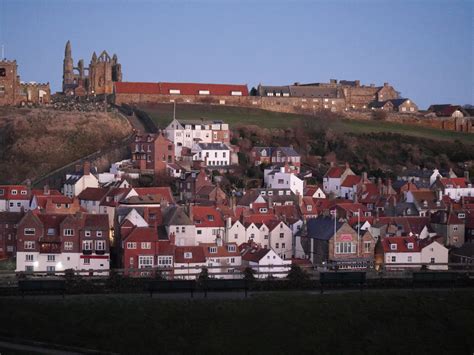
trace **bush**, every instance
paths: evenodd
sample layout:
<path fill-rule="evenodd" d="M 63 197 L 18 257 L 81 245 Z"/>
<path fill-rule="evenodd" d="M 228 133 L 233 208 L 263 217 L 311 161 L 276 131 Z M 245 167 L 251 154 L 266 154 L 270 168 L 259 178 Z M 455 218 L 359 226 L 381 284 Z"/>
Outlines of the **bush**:
<path fill-rule="evenodd" d="M 255 279 L 255 271 L 254 269 L 250 267 L 246 267 L 243 273 L 244 277 L 245 280 L 250 281 L 254 281 Z"/>
<path fill-rule="evenodd" d="M 304 288 L 308 286 L 310 277 L 308 273 L 295 264 L 293 264 L 288 274 L 289 283 L 291 287 L 296 288 Z"/>

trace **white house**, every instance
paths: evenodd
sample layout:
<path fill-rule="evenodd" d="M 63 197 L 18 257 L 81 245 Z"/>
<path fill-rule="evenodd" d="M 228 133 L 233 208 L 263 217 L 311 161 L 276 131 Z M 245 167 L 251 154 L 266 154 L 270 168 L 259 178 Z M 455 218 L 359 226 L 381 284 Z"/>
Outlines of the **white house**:
<path fill-rule="evenodd" d="M 203 161 L 206 167 L 222 167 L 230 165 L 230 158 L 231 150 L 226 144 L 220 143 L 198 143 L 194 144 L 191 150 L 192 156 L 192 161 Z"/>
<path fill-rule="evenodd" d="M 291 266 L 291 260 L 284 260 L 276 253 L 272 249 L 264 248 L 257 248 L 253 246 L 250 246 L 243 250 L 242 251 L 242 266 L 251 267 L 256 273 L 256 278 L 267 278 L 269 277 L 282 278 L 286 277 Z"/>
<path fill-rule="evenodd" d="M 190 206 L 190 216 L 195 226 L 196 234 L 195 240 L 197 244 L 202 243 L 215 243 L 217 238 L 224 238 L 225 232 L 225 225 L 224 221 L 220 212 L 213 207 L 196 205 L 198 206 Z"/>
<path fill-rule="evenodd" d="M 24 185 L 0 185 L 0 211 L 16 212 L 20 212 L 23 208 L 26 212 L 29 208 L 31 195 L 31 191 L 29 190 L 28 186 Z"/>
<path fill-rule="evenodd" d="M 175 236 L 175 242 L 177 246 L 193 246 L 197 245 L 196 238 L 196 228 L 193 222 L 189 217 L 184 211 L 182 207 L 170 206 L 171 207 L 162 208 L 163 219 L 163 223 L 165 227 L 168 237 L 173 232 Z"/>
<path fill-rule="evenodd" d="M 229 125 L 221 121 L 207 121 L 199 120 L 193 121 L 183 120 L 179 121 L 175 119 L 164 129 L 165 136 L 174 143 L 176 156 L 181 156 L 181 151 L 183 147 L 192 148 L 195 143 L 228 143 L 230 139 L 229 132 Z"/>
<path fill-rule="evenodd" d="M 426 243 L 423 243 L 421 250 L 421 263 L 440 264 L 447 264 L 449 260 L 448 254 L 449 250 L 442 244 L 435 240 L 431 240 Z M 437 270 L 447 270 L 449 266 L 445 265 L 427 265 L 428 269 Z"/>
<path fill-rule="evenodd" d="M 292 246 L 293 246 L 292 238 L 293 240 L 293 233 L 289 226 L 285 223 L 281 221 L 271 221 L 267 223 L 269 230 L 269 247 L 275 251 L 281 258 L 286 259 L 290 259 L 293 254 Z"/>
<path fill-rule="evenodd" d="M 66 180 L 63 186 L 63 194 L 69 197 L 73 197 L 77 196 L 84 190 L 89 187 L 99 187 L 99 180 L 91 173 L 90 166 L 89 162 L 85 162 L 83 170 L 75 173 L 66 175 Z"/>
<path fill-rule="evenodd" d="M 326 194 L 332 193 L 337 197 L 341 196 L 341 185 L 348 175 L 355 175 L 353 171 L 350 168 L 348 164 L 346 164 L 345 168 L 337 167 L 332 166 L 326 173 L 323 178 L 323 189 Z"/>
<path fill-rule="evenodd" d="M 277 169 L 265 169 L 264 174 L 264 183 L 267 188 L 275 189 L 279 189 L 283 188 L 286 189 L 290 189 L 293 193 L 303 195 L 305 187 L 305 181 L 293 173 L 285 172 L 285 166 Z"/>
<path fill-rule="evenodd" d="M 225 245 L 220 237 L 215 243 L 203 243 L 199 244 L 203 249 L 210 277 L 221 279 L 232 279 L 230 278 L 240 277 L 238 270 L 240 268 L 242 259 L 236 243 L 225 243 Z"/>

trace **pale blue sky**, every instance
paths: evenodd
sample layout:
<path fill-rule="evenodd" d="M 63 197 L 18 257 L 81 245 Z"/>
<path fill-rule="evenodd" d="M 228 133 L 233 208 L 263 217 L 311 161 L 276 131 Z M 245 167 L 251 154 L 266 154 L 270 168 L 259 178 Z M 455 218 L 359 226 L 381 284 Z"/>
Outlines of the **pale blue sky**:
<path fill-rule="evenodd" d="M 384 0 L 282 1 L 227 1 L 221 0 L 191 1 L 107 1 L 0 0 L 0 44 L 4 44 L 6 57 L 17 60 L 22 81 L 51 82 L 53 91 L 61 90 L 62 64 L 66 40 L 71 39 L 74 62 L 83 57 L 87 65 L 93 51 L 107 50 L 110 54 L 117 53 L 121 63 L 125 81 L 164 81 L 230 83 L 247 83 L 250 88 L 259 84 L 287 84 L 295 82 L 325 82 L 331 78 L 352 80 L 359 79 L 366 84 L 390 82 L 405 96 L 412 98 L 422 109 L 433 103 L 445 103 L 474 104 L 473 95 L 474 78 L 473 69 L 474 42 L 473 1 L 441 0 L 407 1 Z"/>

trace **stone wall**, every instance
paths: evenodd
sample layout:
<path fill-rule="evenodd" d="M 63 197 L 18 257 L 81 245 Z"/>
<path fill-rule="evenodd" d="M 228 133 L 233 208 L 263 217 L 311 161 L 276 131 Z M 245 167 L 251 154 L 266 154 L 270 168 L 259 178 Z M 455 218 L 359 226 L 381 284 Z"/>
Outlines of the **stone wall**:
<path fill-rule="evenodd" d="M 115 94 L 115 105 L 128 104 L 151 103 L 169 103 L 173 102 L 180 103 L 218 105 L 245 107 L 261 109 L 278 112 L 290 113 L 313 114 L 317 111 L 326 109 L 335 112 L 342 112 L 345 108 L 345 100 L 341 98 L 307 98 L 285 97 L 236 96 L 230 96 L 178 95 L 136 94 Z"/>

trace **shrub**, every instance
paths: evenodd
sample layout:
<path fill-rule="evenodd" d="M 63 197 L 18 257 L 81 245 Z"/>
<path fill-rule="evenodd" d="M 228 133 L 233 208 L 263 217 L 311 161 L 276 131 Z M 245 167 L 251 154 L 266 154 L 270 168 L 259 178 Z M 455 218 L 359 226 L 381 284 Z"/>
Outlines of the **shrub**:
<path fill-rule="evenodd" d="M 289 283 L 291 287 L 298 288 L 303 288 L 307 286 L 310 278 L 309 279 L 309 274 L 296 264 L 293 264 L 288 274 Z"/>
<path fill-rule="evenodd" d="M 248 281 L 254 281 L 255 279 L 255 271 L 254 269 L 250 267 L 246 267 L 244 270 L 243 275 L 244 275 L 244 279 Z"/>

